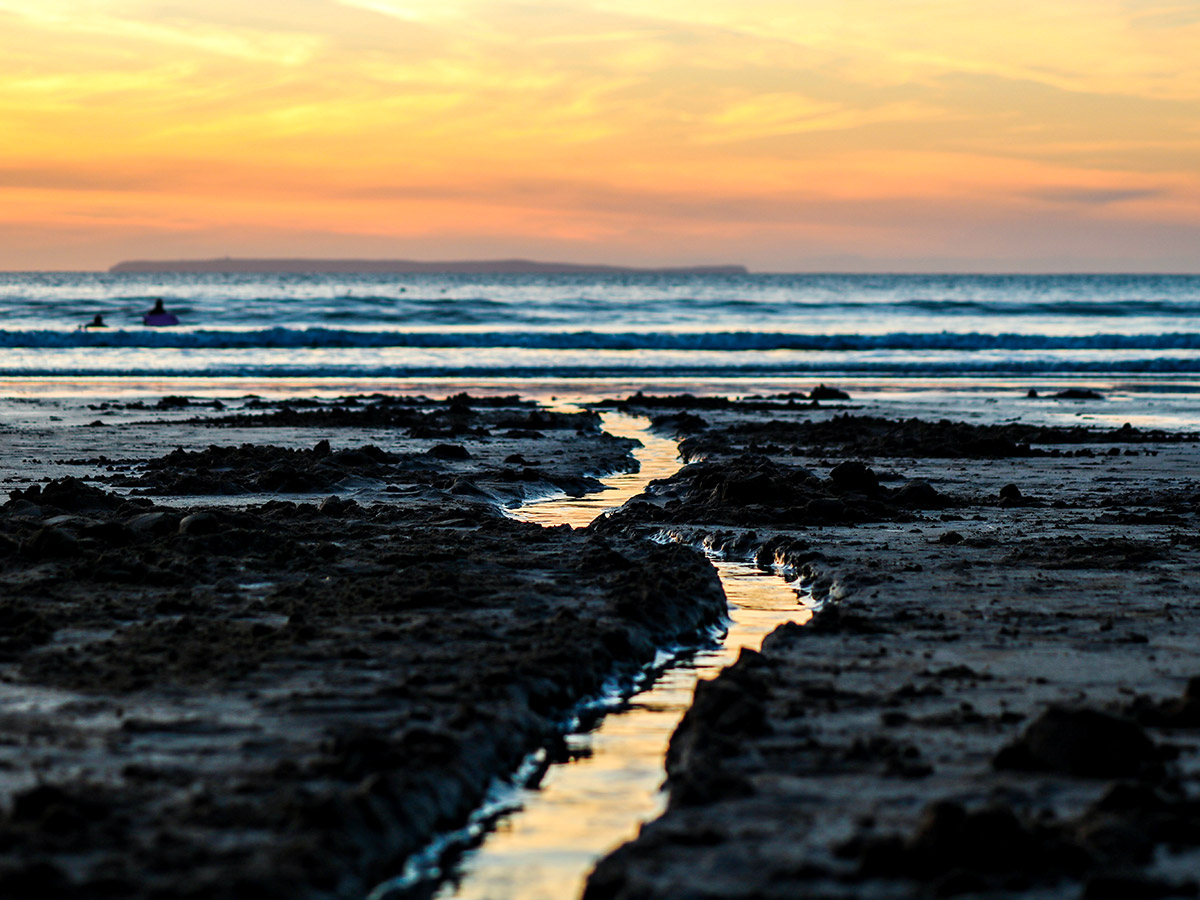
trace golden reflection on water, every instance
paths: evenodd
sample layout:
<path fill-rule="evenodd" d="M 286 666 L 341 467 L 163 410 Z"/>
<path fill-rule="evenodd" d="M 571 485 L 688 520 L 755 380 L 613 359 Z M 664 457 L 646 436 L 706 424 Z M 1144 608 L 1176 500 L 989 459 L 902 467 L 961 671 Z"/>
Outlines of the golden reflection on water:
<path fill-rule="evenodd" d="M 764 636 L 786 621 L 807 621 L 812 613 L 796 586 L 749 564 L 714 560 L 730 603 L 731 628 L 721 646 L 699 651 L 663 672 L 648 689 L 634 696 L 627 705 L 605 717 L 593 733 L 568 736 L 568 745 L 583 755 L 571 763 L 551 766 L 536 789 L 523 792 L 521 810 L 503 819 L 481 847 L 464 857 L 459 883 L 447 883 L 437 895 L 441 900 L 568 900 L 579 897 L 594 862 L 619 844 L 634 837 L 642 823 L 662 813 L 665 799 L 660 789 L 664 776 L 663 765 L 669 738 L 691 702 L 697 681 L 712 678 L 736 659 L 743 647 L 758 648 Z M 514 513 L 520 518 L 545 524 L 585 525 L 602 512 L 641 492 L 649 480 L 668 476 L 678 469 L 675 443 L 648 433 L 644 420 L 606 413 L 604 428 L 612 433 L 639 439 L 644 446 L 637 454 L 643 466 L 640 474 L 606 479 L 612 490 L 580 500 L 558 499 L 532 505 Z"/>
<path fill-rule="evenodd" d="M 548 526 L 567 524 L 575 528 L 585 527 L 604 512 L 619 507 L 631 498 L 642 492 L 650 481 L 669 477 L 679 469 L 678 450 L 675 442 L 652 433 L 646 419 L 615 412 L 602 413 L 602 426 L 605 431 L 615 436 L 637 440 L 642 446 L 634 452 L 641 466 L 637 473 L 620 473 L 603 478 L 606 490 L 576 498 L 562 496 L 528 504 L 508 512 L 515 518 Z"/>

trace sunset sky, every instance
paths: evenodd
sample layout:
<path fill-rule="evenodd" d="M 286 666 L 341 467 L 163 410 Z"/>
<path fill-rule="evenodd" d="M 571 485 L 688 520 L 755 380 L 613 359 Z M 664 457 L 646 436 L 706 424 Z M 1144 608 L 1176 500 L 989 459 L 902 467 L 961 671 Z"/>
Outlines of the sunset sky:
<path fill-rule="evenodd" d="M 647 264 L 742 262 L 757 270 L 1200 270 L 1200 3 L 1163 0 L 624 0 L 501 2 L 490 0 L 0 0 L 0 269 L 102 269 L 121 259 L 214 256 L 499 257 Z"/>

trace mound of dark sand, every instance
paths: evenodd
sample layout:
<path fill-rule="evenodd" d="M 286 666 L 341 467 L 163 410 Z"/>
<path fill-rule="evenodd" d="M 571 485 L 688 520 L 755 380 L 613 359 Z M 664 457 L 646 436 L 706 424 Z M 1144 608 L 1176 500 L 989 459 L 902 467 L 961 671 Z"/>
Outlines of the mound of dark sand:
<path fill-rule="evenodd" d="M 520 495 L 524 484 L 535 490 L 559 489 L 575 497 L 602 487 L 597 477 L 580 474 L 582 464 L 621 471 L 637 465 L 628 455 L 629 441 L 599 434 L 569 438 L 579 444 L 574 449 L 591 451 L 592 459 L 582 460 L 558 454 L 546 465 L 531 464 L 519 455 L 509 455 L 501 465 L 482 453 L 478 456 L 460 444 L 436 443 L 423 452 L 391 453 L 373 445 L 334 449 L 324 438 L 311 448 L 287 448 L 267 444 L 213 445 L 198 451 L 176 450 L 157 458 L 129 463 L 127 472 L 101 476 L 105 482 L 140 496 L 165 496 L 295 494 L 323 494 L 370 485 L 381 491 L 423 486 L 489 502 Z"/>
<path fill-rule="evenodd" d="M 66 478 L 39 485 L 34 485 L 24 491 L 12 491 L 7 508 L 14 511 L 21 511 L 24 504 L 47 507 L 61 514 L 100 512 L 110 512 L 120 508 L 124 503 L 122 498 L 74 478 Z"/>
<path fill-rule="evenodd" d="M 1104 443 L 1189 443 L 1200 439 L 1196 434 L 1137 428 L 1127 425 L 1117 429 L 1042 427 L 1017 423 L 982 425 L 944 420 L 933 422 L 919 419 L 893 420 L 878 417 L 843 414 L 820 420 L 770 419 L 737 421 L 718 431 L 710 428 L 701 435 L 690 437 L 681 444 L 681 454 L 687 460 L 734 454 L 751 445 L 777 445 L 814 455 L 867 458 L 888 457 L 975 459 L 1071 455 L 1057 446 Z M 1094 456 L 1094 451 L 1085 448 L 1081 453 Z"/>
<path fill-rule="evenodd" d="M 1062 827 L 1021 818 L 1008 806 L 996 805 L 970 810 L 951 800 L 930 804 L 913 834 L 906 838 L 886 837 L 850 841 L 838 848 L 841 855 L 858 857 L 859 871 L 865 877 L 905 878 L 936 883 L 934 891 L 937 896 L 1025 887 L 1032 881 L 1053 882 L 1064 876 L 1079 876 L 1097 867 L 1094 857 Z"/>
<path fill-rule="evenodd" d="M 161 457 L 143 462 L 141 474 L 119 480 L 120 486 L 145 494 L 174 495 L 214 495 L 280 493 L 327 493 L 351 478 L 384 479 L 399 472 L 398 463 L 405 462 L 404 472 L 408 473 L 420 467 L 418 463 L 384 451 L 373 444 L 333 451 L 326 440 L 311 449 L 290 449 L 270 445 L 246 444 L 237 447 L 213 445 L 202 451 L 176 450 Z M 440 470 L 425 467 L 429 474 Z"/>
<path fill-rule="evenodd" d="M 839 854 L 858 861 L 858 874 L 866 878 L 904 878 L 930 883 L 936 896 L 995 891 L 1021 893 L 1038 886 L 1053 887 L 1063 882 L 1084 882 L 1082 897 L 1196 897 L 1200 892 L 1198 881 L 1157 878 L 1138 871 L 1153 861 L 1156 845 L 1173 844 L 1176 848 L 1200 846 L 1200 830 L 1196 825 L 1197 803 L 1169 789 L 1127 782 L 1116 784 L 1075 819 L 1061 820 L 1022 816 L 1003 804 L 971 810 L 953 801 L 941 801 L 931 804 L 910 836 L 858 836 L 839 847 Z"/>
<path fill-rule="evenodd" d="M 995 768 L 1054 772 L 1082 777 L 1101 778 L 1139 777 L 1161 767 L 1163 754 L 1135 721 L 1098 710 L 1085 708 L 1076 709 L 1054 706 L 1042 713 L 1017 740 L 1002 749 L 994 759 Z"/>
<path fill-rule="evenodd" d="M 248 411 L 189 419 L 186 424 L 221 427 L 258 428 L 296 427 L 330 429 L 398 429 L 411 438 L 480 438 L 511 431 L 534 433 L 567 429 L 594 432 L 599 430 L 599 416 L 593 412 L 564 413 L 548 411 L 514 397 L 483 398 L 460 394 L 439 402 L 422 398 L 381 396 L 349 397 L 336 401 L 305 400 L 251 401 L 245 405 Z"/>
<path fill-rule="evenodd" d="M 100 403 L 88 404 L 88 409 L 99 411 L 123 410 L 130 411 L 155 410 L 159 411 L 189 409 L 208 408 L 219 411 L 225 409 L 225 405 L 222 401 L 217 399 L 206 401 L 194 399 L 182 396 L 173 395 L 163 397 L 151 405 L 144 401 L 117 402 L 105 401 Z"/>
<path fill-rule="evenodd" d="M 1200 675 L 1190 679 L 1186 688 L 1182 695 L 1164 700 L 1157 700 L 1144 696 L 1137 697 L 1126 706 L 1125 713 L 1142 725 L 1173 729 L 1200 729 Z"/>
<path fill-rule="evenodd" d="M 598 528 L 610 531 L 673 523 L 792 527 L 798 525 L 846 524 L 906 519 L 915 510 L 947 508 L 955 503 L 924 481 L 914 481 L 896 489 L 884 487 L 873 469 L 858 461 L 846 461 L 832 468 L 825 479 L 811 470 L 757 454 L 745 454 L 728 459 L 691 463 L 666 480 L 653 483 L 653 495 L 640 497 L 608 517 Z"/>
<path fill-rule="evenodd" d="M 813 400 L 847 400 L 852 399 L 848 393 L 837 388 L 827 386 L 822 383 L 811 391 L 809 398 Z"/>
<path fill-rule="evenodd" d="M 606 400 L 593 404 L 594 408 L 613 408 L 644 413 L 648 410 L 667 408 L 679 410 L 724 410 L 728 409 L 768 411 L 795 408 L 797 400 L 810 400 L 814 409 L 818 407 L 821 400 L 851 400 L 850 394 L 835 387 L 828 386 L 822 383 L 818 385 L 809 393 L 794 391 L 764 397 L 756 396 L 737 400 L 722 396 L 697 396 L 686 393 L 674 395 L 648 395 L 640 391 L 623 399 Z"/>

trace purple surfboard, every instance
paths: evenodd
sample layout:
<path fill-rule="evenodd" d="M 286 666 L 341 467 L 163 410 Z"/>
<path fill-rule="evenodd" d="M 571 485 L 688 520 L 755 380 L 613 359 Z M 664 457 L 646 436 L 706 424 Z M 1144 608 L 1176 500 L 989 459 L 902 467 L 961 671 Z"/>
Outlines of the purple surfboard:
<path fill-rule="evenodd" d="M 147 314 L 143 316 L 143 324 L 146 326 L 157 327 L 174 326 L 179 324 L 179 320 L 174 314 L 168 313 L 162 313 L 160 314 Z"/>

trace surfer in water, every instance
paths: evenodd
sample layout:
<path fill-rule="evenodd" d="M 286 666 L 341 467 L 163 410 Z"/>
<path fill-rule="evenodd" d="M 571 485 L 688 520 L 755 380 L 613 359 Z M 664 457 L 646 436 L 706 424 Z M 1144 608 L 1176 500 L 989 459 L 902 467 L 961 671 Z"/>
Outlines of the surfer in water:
<path fill-rule="evenodd" d="M 107 324 L 104 322 L 102 314 L 96 314 L 91 322 L 80 326 L 80 330 L 84 330 L 96 328 L 108 328 Z"/>
<path fill-rule="evenodd" d="M 162 298 L 157 298 L 152 309 L 143 315 L 143 325 L 153 327 L 162 327 L 178 325 L 180 320 L 173 314 L 166 311 L 164 307 Z"/>

